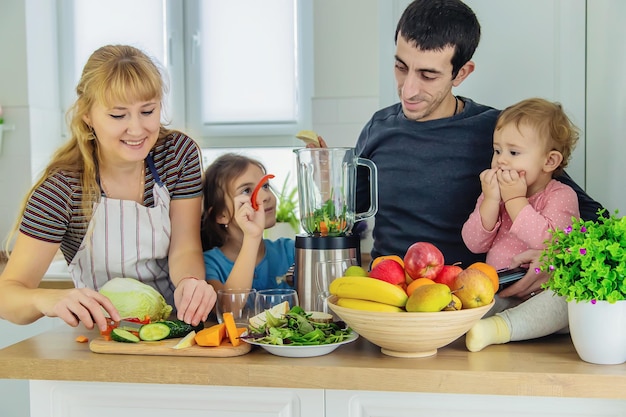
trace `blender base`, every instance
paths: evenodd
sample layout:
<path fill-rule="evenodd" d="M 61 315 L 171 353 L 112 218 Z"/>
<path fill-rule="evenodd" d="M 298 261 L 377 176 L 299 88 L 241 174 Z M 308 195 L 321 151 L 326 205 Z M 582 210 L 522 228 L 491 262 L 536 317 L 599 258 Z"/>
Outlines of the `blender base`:
<path fill-rule="evenodd" d="M 300 306 L 306 311 L 312 311 L 316 308 L 316 303 L 319 293 L 315 279 L 316 266 L 319 262 L 346 259 L 351 259 L 355 260 L 357 265 L 361 265 L 360 236 L 355 235 L 336 237 L 318 237 L 306 235 L 297 235 L 295 241 L 295 264 L 294 277 L 295 287 L 298 293 Z"/>

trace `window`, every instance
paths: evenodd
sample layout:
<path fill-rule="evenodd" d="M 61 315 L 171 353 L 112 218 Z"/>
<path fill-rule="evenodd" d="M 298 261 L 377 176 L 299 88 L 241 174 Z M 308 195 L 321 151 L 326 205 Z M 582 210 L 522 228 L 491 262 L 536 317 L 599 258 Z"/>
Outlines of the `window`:
<path fill-rule="evenodd" d="M 181 129 L 206 147 L 281 146 L 294 146 L 294 133 L 310 125 L 310 98 L 312 90 L 312 75 L 308 69 L 312 68 L 312 4 L 306 0 L 190 0 L 183 1 L 155 0 L 61 0 L 59 8 L 60 49 L 62 106 L 65 111 L 74 101 L 74 90 L 83 66 L 91 52 L 105 44 L 124 43 L 136 46 L 157 60 L 164 68 L 169 78 L 169 93 L 164 102 L 164 116 L 173 128 Z"/>

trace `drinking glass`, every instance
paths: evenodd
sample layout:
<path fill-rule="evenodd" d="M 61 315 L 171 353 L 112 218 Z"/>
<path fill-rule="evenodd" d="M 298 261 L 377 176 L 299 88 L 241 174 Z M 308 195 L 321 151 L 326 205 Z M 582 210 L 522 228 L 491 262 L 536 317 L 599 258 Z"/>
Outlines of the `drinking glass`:
<path fill-rule="evenodd" d="M 295 289 L 279 288 L 274 289 L 267 289 L 258 291 L 257 294 L 255 304 L 255 313 L 258 314 L 286 301 L 289 303 L 289 308 L 299 305 L 298 295 Z"/>
<path fill-rule="evenodd" d="M 317 295 L 315 303 L 315 309 L 322 312 L 332 314 L 335 319 L 337 318 L 328 306 L 328 299 L 331 295 L 329 289 L 331 282 L 335 279 L 343 276 L 348 268 L 353 265 L 357 265 L 356 259 L 351 258 L 349 259 L 340 259 L 321 261 L 316 264 L 316 274 L 315 279 L 317 291 Z"/>
<path fill-rule="evenodd" d="M 247 327 L 249 323 L 249 319 L 255 315 L 255 309 L 256 289 L 220 289 L 217 293 L 217 300 L 215 308 L 217 319 L 219 323 L 223 323 L 223 313 L 227 312 L 231 312 L 238 327 Z"/>

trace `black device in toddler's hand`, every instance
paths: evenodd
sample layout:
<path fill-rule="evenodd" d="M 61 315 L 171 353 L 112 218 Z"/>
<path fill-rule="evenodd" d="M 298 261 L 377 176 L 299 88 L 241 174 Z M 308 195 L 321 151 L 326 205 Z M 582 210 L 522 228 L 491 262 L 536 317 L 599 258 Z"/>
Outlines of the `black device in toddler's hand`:
<path fill-rule="evenodd" d="M 504 269 L 498 270 L 499 282 L 500 286 L 503 288 L 512 284 L 523 277 L 527 272 L 529 268 L 521 266 L 511 269 Z"/>

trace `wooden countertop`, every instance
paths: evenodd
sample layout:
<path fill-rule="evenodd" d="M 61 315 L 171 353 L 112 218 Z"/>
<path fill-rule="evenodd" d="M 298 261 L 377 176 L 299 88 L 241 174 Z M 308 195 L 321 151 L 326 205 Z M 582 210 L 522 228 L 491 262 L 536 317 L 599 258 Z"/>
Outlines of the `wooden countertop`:
<path fill-rule="evenodd" d="M 470 353 L 466 349 L 462 338 L 439 350 L 437 356 L 415 359 L 395 358 L 381 354 L 379 348 L 360 337 L 356 342 L 341 347 L 329 355 L 312 358 L 285 358 L 272 355 L 259 348 L 254 348 L 249 354 L 230 358 L 169 357 L 98 354 L 90 352 L 88 345 L 75 342 L 74 338 L 81 333 L 95 338 L 98 333 L 68 328 L 62 328 L 36 336 L 0 351 L 0 378 L 21 379 L 89 381 L 136 383 L 154 383 L 259 387 L 420 392 L 598 398 L 626 398 L 626 364 L 609 366 L 588 364 L 579 359 L 568 336 L 553 336 L 533 341 L 491 346 L 480 352 Z"/>

